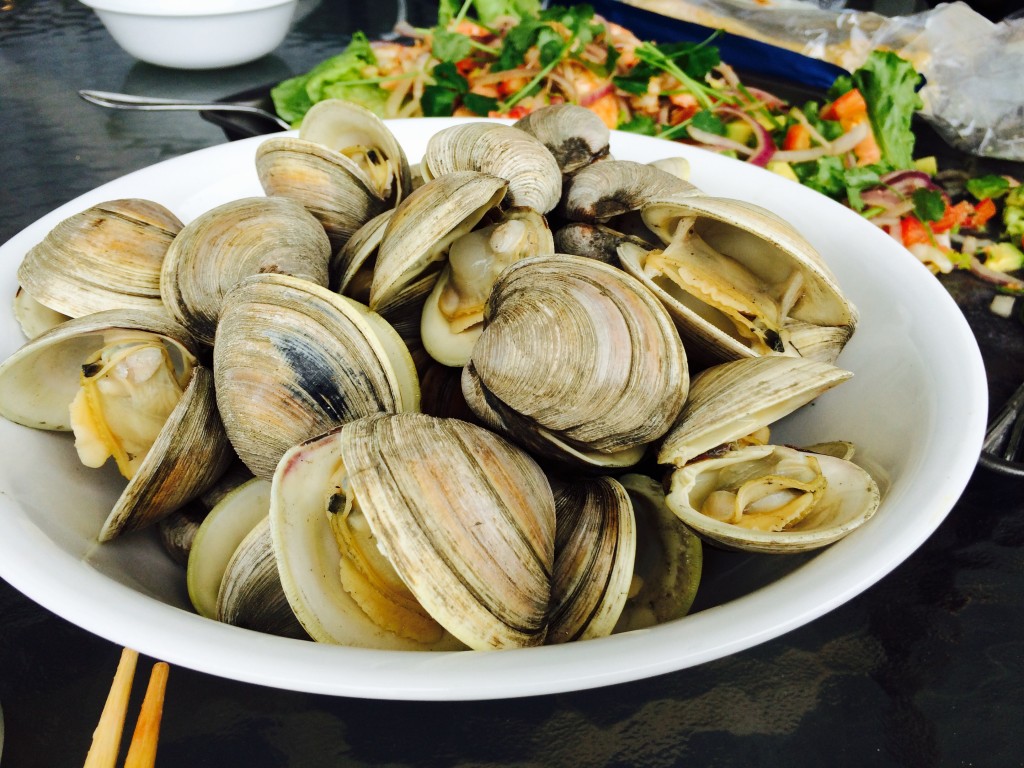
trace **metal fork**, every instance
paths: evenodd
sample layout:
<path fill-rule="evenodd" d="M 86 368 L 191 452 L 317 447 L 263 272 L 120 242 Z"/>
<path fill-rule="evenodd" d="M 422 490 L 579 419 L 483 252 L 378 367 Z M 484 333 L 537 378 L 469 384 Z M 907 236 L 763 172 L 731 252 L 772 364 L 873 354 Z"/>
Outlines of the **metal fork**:
<path fill-rule="evenodd" d="M 290 125 L 275 114 L 256 106 L 236 103 L 204 102 L 176 99 L 148 97 L 93 90 L 82 90 L 78 91 L 80 97 L 89 102 L 103 107 L 128 110 L 157 111 L 207 111 L 236 112 L 252 114 L 273 122 L 285 129 L 290 129 Z"/>

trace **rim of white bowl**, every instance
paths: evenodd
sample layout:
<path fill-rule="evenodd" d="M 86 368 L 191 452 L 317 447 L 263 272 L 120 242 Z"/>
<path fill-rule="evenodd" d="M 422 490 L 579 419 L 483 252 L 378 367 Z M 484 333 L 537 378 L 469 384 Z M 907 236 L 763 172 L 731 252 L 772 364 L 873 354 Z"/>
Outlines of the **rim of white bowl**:
<path fill-rule="evenodd" d="M 79 0 L 85 5 L 95 10 L 142 16 L 167 17 L 206 16 L 249 12 L 267 9 L 279 6 L 296 4 L 299 0 Z"/>

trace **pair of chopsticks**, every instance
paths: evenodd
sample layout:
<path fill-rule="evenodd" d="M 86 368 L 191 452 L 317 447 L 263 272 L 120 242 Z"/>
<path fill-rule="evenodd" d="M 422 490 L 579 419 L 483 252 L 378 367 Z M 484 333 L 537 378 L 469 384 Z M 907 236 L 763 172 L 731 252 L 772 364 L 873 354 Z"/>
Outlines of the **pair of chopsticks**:
<path fill-rule="evenodd" d="M 139 653 L 131 649 L 124 648 L 105 704 L 98 724 L 93 734 L 92 743 L 83 768 L 114 768 L 119 754 L 123 729 Z M 124 768 L 151 768 L 155 763 L 169 664 L 157 661 L 153 666 L 127 755 L 124 764 Z"/>

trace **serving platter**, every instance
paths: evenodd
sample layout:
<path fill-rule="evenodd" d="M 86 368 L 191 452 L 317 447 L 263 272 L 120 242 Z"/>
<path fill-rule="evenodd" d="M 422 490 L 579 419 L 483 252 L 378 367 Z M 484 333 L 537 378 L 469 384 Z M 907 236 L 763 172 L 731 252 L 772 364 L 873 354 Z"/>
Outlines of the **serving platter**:
<path fill-rule="evenodd" d="M 498 652 L 420 653 L 351 649 L 273 637 L 203 619 L 189 609 L 183 572 L 166 557 L 152 531 L 133 534 L 100 546 L 95 537 L 118 491 L 114 470 L 90 470 L 78 465 L 71 438 L 0 422 L 0 575 L 32 599 L 91 632 L 169 662 L 224 677 L 293 690 L 370 698 L 436 700 L 504 698 L 592 688 L 679 670 L 746 649 L 806 623 L 857 595 L 900 564 L 933 532 L 954 505 L 972 473 L 980 449 L 987 410 L 986 383 L 978 347 L 955 302 L 925 268 L 886 235 L 839 204 L 781 177 L 704 151 L 648 137 L 615 133 L 611 144 L 614 156 L 645 161 L 678 154 L 691 161 L 692 181 L 708 193 L 740 198 L 772 209 L 794 224 L 820 251 L 862 314 L 858 330 L 838 361 L 854 378 L 783 422 L 775 431 L 778 440 L 797 444 L 844 438 L 858 445 L 858 461 L 871 470 L 883 489 L 883 503 L 875 517 L 853 535 L 814 555 L 777 557 L 723 553 L 707 548 L 704 578 L 692 614 L 683 619 L 647 630 L 567 645 Z M 25 252 L 62 219 L 102 200 L 143 196 L 163 203 L 185 221 L 227 200 L 261 193 L 253 160 L 260 137 L 209 148 L 144 169 L 96 189 L 48 214 L 0 248 L 0 288 L 14 296 L 16 268 Z M 431 133 L 457 121 L 440 118 L 389 122 L 413 162 L 418 159 Z M 9 309 L 0 316 L 0 350 L 6 357 L 24 341 Z"/>

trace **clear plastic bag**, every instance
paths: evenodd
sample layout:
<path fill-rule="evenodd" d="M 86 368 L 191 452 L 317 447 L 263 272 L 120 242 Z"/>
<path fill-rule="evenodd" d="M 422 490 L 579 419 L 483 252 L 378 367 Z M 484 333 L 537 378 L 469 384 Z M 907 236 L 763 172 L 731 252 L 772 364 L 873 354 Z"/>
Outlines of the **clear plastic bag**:
<path fill-rule="evenodd" d="M 801 0 L 626 0 L 630 5 L 755 39 L 839 65 L 851 71 L 861 65 L 873 49 L 892 50 L 910 61 L 928 81 L 920 93 L 925 104 L 922 114 L 949 143 L 963 151 L 985 156 L 1024 162 L 1024 90 L 1020 82 L 1024 72 L 1024 18 L 1016 14 L 995 24 L 962 2 L 945 3 L 921 13 L 890 17 L 871 12 L 842 9 L 843 0 L 819 0 L 818 4 Z"/>

